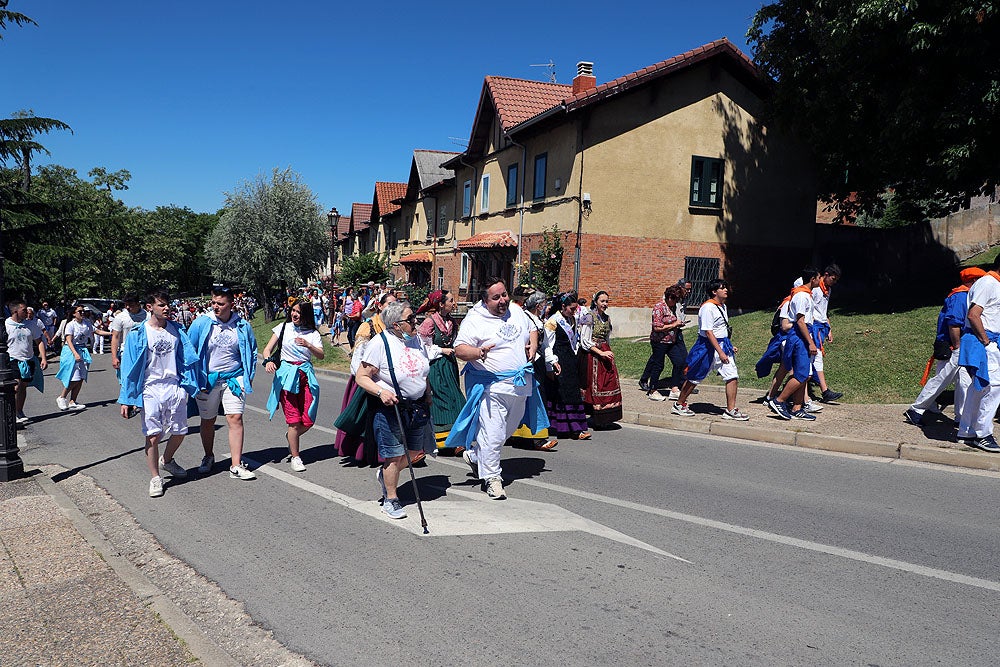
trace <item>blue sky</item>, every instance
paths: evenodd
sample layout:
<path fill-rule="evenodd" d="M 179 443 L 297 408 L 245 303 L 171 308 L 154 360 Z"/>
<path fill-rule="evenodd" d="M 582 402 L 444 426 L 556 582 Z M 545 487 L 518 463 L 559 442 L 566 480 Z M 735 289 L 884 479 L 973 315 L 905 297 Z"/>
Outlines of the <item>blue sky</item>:
<path fill-rule="evenodd" d="M 292 0 L 283 3 L 221 0 L 177 4 L 137 1 L 11 0 L 8 9 L 30 15 L 39 26 L 9 27 L 0 43 L 4 79 L 0 93 L 0 117 L 24 108 L 69 123 L 75 134 L 57 133 L 41 138 L 53 155 L 37 160 L 74 167 L 83 177 L 94 166 L 131 171 L 130 189 L 120 195 L 127 204 L 147 208 L 170 204 L 211 212 L 222 206 L 225 192 L 259 173 L 289 166 L 301 174 L 323 207 L 348 212 L 352 201 L 371 202 L 375 180 L 406 181 L 413 149 L 463 150 L 452 137 L 467 140 L 485 74 L 547 80 L 547 69 L 529 65 L 554 61 L 559 83 L 570 83 L 578 60 L 592 61 L 599 84 L 724 36 L 749 54 L 744 34 L 760 2 L 604 2 L 548 3 L 340 2 Z"/>

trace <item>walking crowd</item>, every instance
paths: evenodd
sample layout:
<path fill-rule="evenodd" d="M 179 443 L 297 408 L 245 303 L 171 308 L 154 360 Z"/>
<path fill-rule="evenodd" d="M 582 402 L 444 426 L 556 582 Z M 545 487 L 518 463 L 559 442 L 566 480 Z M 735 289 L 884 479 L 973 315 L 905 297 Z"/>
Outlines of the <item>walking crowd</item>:
<path fill-rule="evenodd" d="M 257 476 L 243 461 L 245 407 L 260 363 L 271 378 L 266 407 L 272 418 L 281 407 L 291 471 L 303 473 L 302 438 L 316 423 L 321 392 L 312 360 L 324 358 L 323 334 L 338 346 L 341 332 L 347 334 L 351 360 L 350 376 L 336 425 L 338 454 L 375 468 L 382 509 L 392 519 L 407 516 L 397 492 L 401 471 L 440 452 L 461 456 L 490 498 L 505 500 L 501 451 L 505 443 L 548 452 L 561 440 L 588 440 L 593 430 L 611 428 L 622 419 L 622 388 L 610 343 L 614 327 L 608 311 L 612 296 L 601 289 L 588 302 L 571 291 L 551 296 L 522 285 L 511 292 L 501 278 L 488 278 L 477 301 L 457 323 L 455 294 L 439 288 L 415 308 L 402 292 L 383 284 L 338 290 L 309 287 L 281 298 L 288 316 L 274 327 L 261 355 L 249 319 L 256 307 L 253 299 L 228 288 L 216 288 L 207 302 L 177 301 L 164 291 L 125 296 L 122 309 L 94 322 L 83 305 L 73 307 L 57 331 L 58 315 L 43 301 L 36 317 L 21 299 L 9 301 L 6 331 L 15 374 L 17 425 L 29 423 L 23 411 L 28 386 L 43 390 L 43 376 L 53 344 L 62 341 L 57 378 L 64 386 L 56 400 L 59 411 L 84 410 L 79 395 L 88 375 L 94 338 L 109 337 L 112 362 L 120 383 L 120 415 L 127 419 L 141 415 L 151 498 L 164 494 L 163 472 L 175 478 L 189 474 L 174 458 L 188 431 L 188 418 L 198 415 L 203 456 L 197 472 L 207 474 L 215 467 L 215 422 L 225 416 L 232 479 L 251 480 Z M 928 363 L 923 390 L 904 415 L 909 423 L 921 425 L 928 411 L 940 412 L 936 401 L 947 386 L 954 383 L 958 439 L 983 451 L 1000 452 L 991 428 L 1000 400 L 1000 261 L 991 272 L 966 268 L 941 309 L 932 359 Z M 711 281 L 697 315 L 697 333 L 688 350 L 685 342 L 686 306 L 693 284 L 684 278 L 666 288 L 651 314 L 650 355 L 638 384 L 651 401 L 673 400 L 672 413 L 686 418 L 695 415 L 688 401 L 712 371 L 725 383 L 724 419 L 744 421 L 749 417 L 736 406 L 739 376 L 728 310 L 730 287 L 724 279 Z M 841 278 L 840 268 L 831 264 L 822 271 L 807 266 L 773 314 L 772 337 L 754 369 L 760 379 L 774 374 L 762 402 L 780 419 L 815 420 L 822 408 L 843 396 L 829 387 L 824 369 L 825 345 L 834 340 L 828 312 L 831 290 Z M 810 399 L 810 382 L 818 387 L 817 399 Z M 319 330 L 323 321 L 332 322 L 328 334 Z M 672 371 L 661 379 L 668 358 Z"/>

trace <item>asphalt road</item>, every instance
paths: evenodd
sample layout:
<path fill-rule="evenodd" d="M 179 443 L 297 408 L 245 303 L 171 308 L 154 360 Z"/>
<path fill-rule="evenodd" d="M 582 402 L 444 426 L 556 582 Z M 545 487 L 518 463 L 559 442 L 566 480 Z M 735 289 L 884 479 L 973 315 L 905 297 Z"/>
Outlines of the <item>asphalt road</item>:
<path fill-rule="evenodd" d="M 324 665 L 567 664 L 859 664 L 864 665 L 993 664 L 1000 617 L 1000 475 L 771 446 L 628 426 L 542 453 L 506 448 L 503 465 L 510 501 L 488 501 L 459 460 L 442 458 L 417 471 L 430 534 L 421 535 L 409 481 L 400 490 L 411 517 L 396 523 L 378 513 L 375 473 L 334 456 L 332 422 L 340 407 L 344 382 L 322 378 L 319 426 L 303 438 L 305 474 L 291 473 L 284 456 L 283 422 L 269 422 L 263 411 L 268 384 L 263 371 L 248 404 L 246 457 L 262 465 L 254 482 L 229 479 L 225 431 L 217 433 L 215 473 L 201 478 L 195 472 L 203 451 L 193 432 L 176 456 L 192 472 L 186 481 L 168 483 L 163 498 L 149 499 L 138 420 L 124 421 L 116 413 L 117 387 L 108 354 L 97 358 L 81 397 L 89 409 L 73 415 L 56 410 L 54 367 L 47 374 L 45 396 L 30 392 L 24 461 L 32 465 L 54 463 L 94 478 L 173 554 L 219 585 L 282 643 Z"/>

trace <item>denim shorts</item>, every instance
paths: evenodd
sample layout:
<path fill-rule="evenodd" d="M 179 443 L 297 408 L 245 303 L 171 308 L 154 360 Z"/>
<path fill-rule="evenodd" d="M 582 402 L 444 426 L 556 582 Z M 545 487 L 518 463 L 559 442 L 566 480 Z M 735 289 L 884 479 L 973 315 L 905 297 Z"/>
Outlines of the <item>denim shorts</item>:
<path fill-rule="evenodd" d="M 404 447 L 396 412 L 392 406 L 382 406 L 375 414 L 373 421 L 373 431 L 380 457 L 387 459 L 404 455 Z M 424 451 L 429 435 L 433 436 L 430 427 L 430 415 L 429 408 L 423 401 L 408 403 L 401 403 L 398 408 L 406 433 L 406 449 L 413 451 Z"/>

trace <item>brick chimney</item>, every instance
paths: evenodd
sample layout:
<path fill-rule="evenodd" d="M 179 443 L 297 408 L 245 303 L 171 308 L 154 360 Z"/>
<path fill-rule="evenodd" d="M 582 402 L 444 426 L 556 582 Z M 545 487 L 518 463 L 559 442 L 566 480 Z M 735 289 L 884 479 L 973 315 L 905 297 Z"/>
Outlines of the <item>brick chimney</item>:
<path fill-rule="evenodd" d="M 596 78 L 593 74 L 593 63 L 582 61 L 577 63 L 577 75 L 572 82 L 572 93 L 575 95 L 582 92 L 596 88 Z"/>

